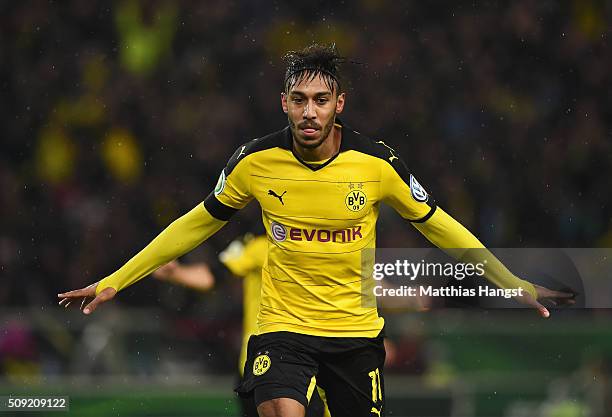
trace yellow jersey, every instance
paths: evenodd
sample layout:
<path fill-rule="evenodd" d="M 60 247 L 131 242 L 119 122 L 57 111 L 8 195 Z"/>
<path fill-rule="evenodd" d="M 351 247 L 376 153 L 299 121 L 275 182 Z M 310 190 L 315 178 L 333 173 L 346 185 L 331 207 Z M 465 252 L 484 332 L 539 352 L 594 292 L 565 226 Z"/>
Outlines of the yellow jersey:
<path fill-rule="evenodd" d="M 378 314 L 376 306 L 363 302 L 363 284 L 370 279 L 362 274 L 362 250 L 376 248 L 376 223 L 381 202 L 389 205 L 410 222 L 424 222 L 435 212 L 436 206 L 433 200 L 410 172 L 399 155 L 382 141 L 373 140 L 342 125 L 336 125 L 342 129 L 341 144 L 338 154 L 317 166 L 303 161 L 293 150 L 292 134 L 289 128 L 253 140 L 239 147 L 222 171 L 214 191 L 204 200 L 205 209 L 216 218 L 225 221 L 255 198 L 260 204 L 268 242 L 267 255 L 263 265 L 261 301 L 257 324 L 257 334 L 279 331 L 288 331 L 319 336 L 356 337 L 376 337 L 385 322 Z"/>

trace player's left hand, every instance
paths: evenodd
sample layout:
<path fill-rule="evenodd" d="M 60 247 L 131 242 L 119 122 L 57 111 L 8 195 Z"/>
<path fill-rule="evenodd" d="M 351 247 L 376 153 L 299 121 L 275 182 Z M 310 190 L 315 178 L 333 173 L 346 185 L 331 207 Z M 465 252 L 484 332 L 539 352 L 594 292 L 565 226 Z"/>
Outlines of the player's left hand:
<path fill-rule="evenodd" d="M 521 303 L 532 307 L 538 310 L 538 311 L 542 317 L 547 318 L 550 316 L 550 311 L 541 303 L 549 303 L 555 306 L 566 306 L 575 304 L 575 293 L 558 291 L 553 290 L 534 284 L 537 294 L 537 299 L 534 299 L 528 292 L 523 292 L 523 295 L 515 297 L 516 300 Z"/>

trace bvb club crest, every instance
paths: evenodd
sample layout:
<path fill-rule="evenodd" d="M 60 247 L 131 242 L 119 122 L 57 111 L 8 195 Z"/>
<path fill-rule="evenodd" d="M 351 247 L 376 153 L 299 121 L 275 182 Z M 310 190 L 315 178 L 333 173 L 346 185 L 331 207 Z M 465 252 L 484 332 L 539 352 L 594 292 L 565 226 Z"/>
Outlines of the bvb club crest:
<path fill-rule="evenodd" d="M 348 185 L 350 190 L 345 199 L 345 203 L 347 208 L 351 211 L 355 212 L 359 211 L 365 207 L 367 201 L 367 197 L 363 190 L 363 183 L 354 184 L 352 183 Z"/>
<path fill-rule="evenodd" d="M 264 354 L 256 357 L 254 361 L 253 368 L 253 373 L 255 376 L 259 376 L 265 374 L 271 366 L 271 360 L 269 356 Z"/>

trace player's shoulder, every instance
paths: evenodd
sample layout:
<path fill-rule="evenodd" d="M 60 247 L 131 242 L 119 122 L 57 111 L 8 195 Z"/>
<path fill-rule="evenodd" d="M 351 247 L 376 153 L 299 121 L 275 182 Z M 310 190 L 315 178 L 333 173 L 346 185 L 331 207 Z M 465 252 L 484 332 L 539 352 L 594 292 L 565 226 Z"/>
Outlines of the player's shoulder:
<path fill-rule="evenodd" d="M 353 150 L 385 161 L 391 164 L 396 160 L 400 159 L 398 154 L 393 147 L 388 144 L 382 139 L 375 139 L 363 134 L 347 125 L 343 124 L 343 129 L 342 150 L 344 151 Z"/>
<path fill-rule="evenodd" d="M 228 161 L 226 169 L 226 173 L 227 175 L 242 161 L 248 157 L 256 154 L 259 152 L 275 148 L 287 148 L 288 138 L 290 139 L 289 127 L 284 128 L 261 137 L 255 138 L 239 146 Z"/>

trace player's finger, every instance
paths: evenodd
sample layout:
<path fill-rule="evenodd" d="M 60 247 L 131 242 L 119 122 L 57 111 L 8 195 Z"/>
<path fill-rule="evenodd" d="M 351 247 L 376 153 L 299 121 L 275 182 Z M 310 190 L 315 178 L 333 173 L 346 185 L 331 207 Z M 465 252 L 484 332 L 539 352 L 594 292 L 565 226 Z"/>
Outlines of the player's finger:
<path fill-rule="evenodd" d="M 551 295 L 549 295 L 550 297 L 561 298 L 574 298 L 575 296 L 575 294 L 570 292 L 563 292 L 559 291 L 551 290 Z"/>
<path fill-rule="evenodd" d="M 105 301 L 99 296 L 95 298 L 92 301 L 84 307 L 83 312 L 84 314 L 88 315 L 92 313 L 96 309 L 98 305 Z"/>
<path fill-rule="evenodd" d="M 559 291 L 548 289 L 549 288 L 539 287 L 538 292 L 539 298 L 563 298 L 565 299 L 570 298 L 574 298 L 576 293 L 564 291 Z"/>
<path fill-rule="evenodd" d="M 548 309 L 540 303 L 536 301 L 535 304 L 534 304 L 537 309 L 539 313 L 543 318 L 547 318 L 550 317 L 550 313 Z"/>
<path fill-rule="evenodd" d="M 112 287 L 107 287 L 100 292 L 97 296 L 95 296 L 91 303 L 87 304 L 83 310 L 84 314 L 89 314 L 93 312 L 98 306 L 100 304 L 112 299 L 117 294 L 117 290 Z"/>
<path fill-rule="evenodd" d="M 81 303 L 80 309 L 83 310 L 85 306 L 88 299 L 88 297 L 84 297 Z"/>
<path fill-rule="evenodd" d="M 59 292 L 58 297 L 63 298 L 74 298 L 86 296 L 89 292 L 87 288 L 82 288 L 84 289 L 80 289 L 69 291 L 64 293 L 60 293 Z"/>
<path fill-rule="evenodd" d="M 88 314 L 93 313 L 96 308 L 101 304 L 113 298 L 114 293 L 109 291 L 109 288 L 107 288 L 99 294 L 91 303 L 87 304 L 83 310 L 83 313 Z"/>
<path fill-rule="evenodd" d="M 66 308 L 71 304 L 72 299 L 66 298 L 64 299 L 62 299 L 58 304 L 63 307 Z"/>

